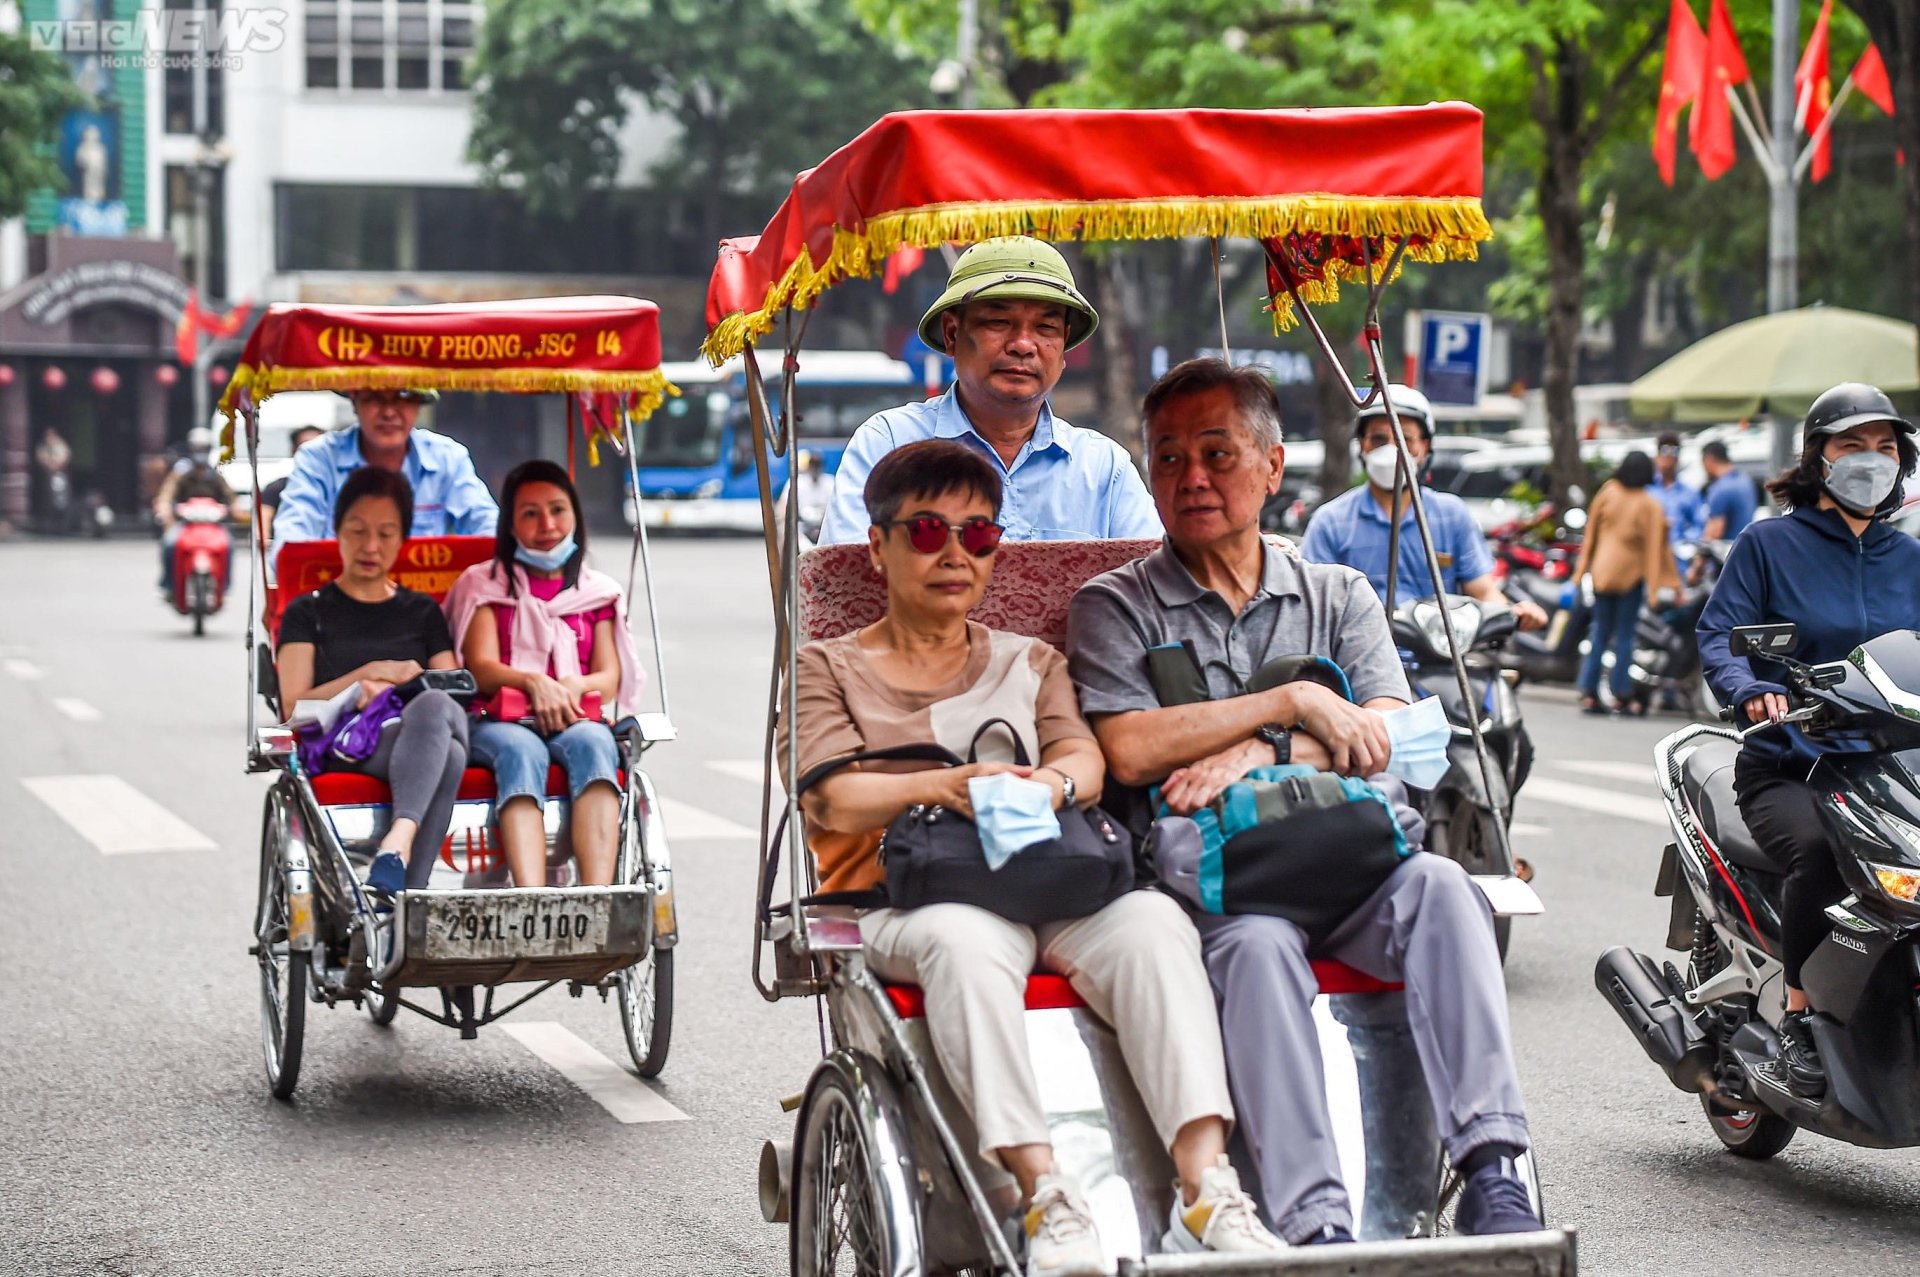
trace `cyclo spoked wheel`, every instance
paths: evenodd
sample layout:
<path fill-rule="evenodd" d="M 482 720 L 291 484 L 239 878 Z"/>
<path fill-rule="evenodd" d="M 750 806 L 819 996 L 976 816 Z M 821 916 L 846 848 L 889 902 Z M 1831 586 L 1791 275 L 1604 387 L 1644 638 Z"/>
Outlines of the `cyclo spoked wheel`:
<path fill-rule="evenodd" d="M 397 997 L 384 993 L 374 986 L 369 986 L 362 994 L 362 1004 L 372 1022 L 377 1026 L 384 1027 L 391 1025 L 396 1017 L 399 1005 Z"/>
<path fill-rule="evenodd" d="M 1428 822 L 1426 843 L 1428 851 L 1454 860 L 1471 874 L 1488 874 L 1504 872 L 1498 861 L 1497 833 L 1491 826 L 1495 815 L 1480 810 L 1459 793 L 1450 792 L 1438 798 Z M 1493 921 L 1497 949 L 1503 965 L 1508 954 L 1512 919 L 1496 916 Z"/>
<path fill-rule="evenodd" d="M 866 1144 L 861 1123 L 856 1118 L 857 1102 L 840 1073 L 824 1073 L 808 1104 L 793 1163 L 793 1199 L 790 1229 L 791 1264 L 794 1277 L 885 1277 L 893 1266 L 875 1175 L 873 1152 Z"/>
<path fill-rule="evenodd" d="M 309 965 L 306 955 L 291 950 L 288 936 L 290 912 L 282 853 L 287 834 L 284 806 L 278 793 L 267 799 L 262 839 L 260 883 L 255 932 L 261 980 L 262 1044 L 267 1075 L 272 1095 L 285 1101 L 296 1089 L 301 1065 L 308 992 Z"/>
<path fill-rule="evenodd" d="M 648 946 L 639 962 L 616 973 L 618 1000 L 626 1044 L 638 1074 L 644 1078 L 654 1078 L 663 1070 L 671 1041 L 674 981 L 673 950 L 653 946 L 653 914 L 649 909 Z M 619 881 L 628 885 L 649 882 L 651 874 L 637 800 L 627 822 L 620 860 Z"/>

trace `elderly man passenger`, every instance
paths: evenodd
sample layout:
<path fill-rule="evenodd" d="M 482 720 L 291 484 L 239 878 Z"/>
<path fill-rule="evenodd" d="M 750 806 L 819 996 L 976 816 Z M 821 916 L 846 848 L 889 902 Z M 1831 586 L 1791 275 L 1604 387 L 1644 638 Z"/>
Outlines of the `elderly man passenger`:
<path fill-rule="evenodd" d="M 331 508 L 348 476 L 362 466 L 375 466 L 404 476 L 416 497 L 409 536 L 495 535 L 498 506 L 475 470 L 469 451 L 455 440 L 435 432 L 415 430 L 421 406 L 438 398 L 435 391 L 401 390 L 357 390 L 349 394 L 358 424 L 329 434 L 298 450 L 274 519 L 269 564 L 276 563 L 281 546 L 291 542 L 324 539 L 330 535 Z"/>
<path fill-rule="evenodd" d="M 955 363 L 955 384 L 943 397 L 877 413 L 853 434 L 840 464 L 820 539 L 823 544 L 862 541 L 870 524 L 862 499 L 868 474 L 883 456 L 904 444 L 930 438 L 955 439 L 972 447 L 996 469 L 1005 493 L 1000 521 L 1011 539 L 1156 538 L 1162 533 L 1150 496 L 1125 449 L 1104 434 L 1071 426 L 1053 415 L 1048 398 L 1063 373 L 1066 352 L 1087 339 L 1099 324 L 1096 311 L 1077 289 L 1065 259 L 1051 245 L 1023 236 L 984 241 L 960 255 L 945 290 L 921 320 L 919 334 L 931 348 L 950 354 Z"/>
<path fill-rule="evenodd" d="M 1286 761 L 1362 778 L 1383 771 L 1391 752 L 1381 712 L 1407 703 L 1410 694 L 1379 600 L 1363 575 L 1350 567 L 1304 562 L 1259 535 L 1260 507 L 1280 486 L 1284 460 L 1277 400 L 1262 373 L 1194 359 L 1171 370 L 1145 397 L 1151 486 L 1169 538 L 1150 555 L 1090 581 L 1071 604 L 1068 637 L 1070 670 L 1116 783 L 1159 786 L 1171 810 L 1192 813 L 1253 768 Z M 1514 1163 L 1529 1139 L 1509 1039 L 1503 981 L 1489 909 L 1464 869 L 1446 858 L 1415 852 L 1315 950 L 1379 979 L 1405 982 L 1411 1025 L 1448 1155 L 1470 1172 L 1456 1218 L 1462 1232 L 1524 1231 L 1540 1227 Z M 1221 1014 L 1235 1107 L 1257 1168 L 1267 1215 L 1292 1244 L 1351 1240 L 1352 1211 L 1340 1172 L 1311 1007 L 1317 989 L 1303 929 L 1279 916 L 1202 914 L 1196 920 Z M 1147 665 L 1149 648 L 1189 642 L 1216 700 L 1162 709 Z M 1308 653 L 1330 658 L 1351 680 L 1352 703 L 1318 684 L 1296 682 L 1243 696 L 1243 682 L 1271 660 Z"/>
<path fill-rule="evenodd" d="M 1281 1246 L 1260 1224 L 1224 1153 L 1232 1109 L 1197 936 L 1173 898 L 1153 890 L 1133 890 L 1089 916 L 1028 927 L 969 904 L 941 903 L 867 911 L 859 922 L 867 960 L 881 978 L 923 986 L 934 1053 L 977 1129 L 980 1156 L 1011 1174 L 1028 1206 L 1029 1272 L 1044 1277 L 1101 1270 L 1101 1254 L 1086 1201 L 1073 1178 L 1057 1169 L 1025 1038 L 1022 995 L 1035 966 L 1061 973 L 1114 1031 L 1159 1135 L 1170 1148 L 1181 1185 L 1162 1245 L 1172 1250 L 1261 1251 Z M 971 777 L 1011 771 L 1049 785 L 1055 810 L 1097 802 L 1106 767 L 1076 703 L 1063 656 L 1043 641 L 988 629 L 967 619 L 986 587 L 998 542 L 1001 487 L 997 470 L 975 449 L 959 442 L 930 439 L 891 452 L 874 467 L 865 485 L 870 562 L 888 589 L 887 614 L 865 629 L 803 647 L 798 658 L 796 723 L 800 772 L 858 752 L 933 741 L 965 756 L 978 728 L 997 719 L 1018 735 L 1037 767 L 1017 767 L 1008 729 L 981 737 L 980 763 L 900 772 L 901 764 L 854 764 L 830 773 L 802 797 L 808 837 L 827 891 L 862 890 L 882 881 L 878 837 L 895 818 L 917 804 L 938 805 L 972 819 Z"/>

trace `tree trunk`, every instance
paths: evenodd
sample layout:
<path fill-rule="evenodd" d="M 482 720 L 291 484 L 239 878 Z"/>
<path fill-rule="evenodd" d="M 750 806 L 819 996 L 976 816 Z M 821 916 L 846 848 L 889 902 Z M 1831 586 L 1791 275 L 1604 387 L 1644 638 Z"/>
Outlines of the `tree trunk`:
<path fill-rule="evenodd" d="M 1552 103 L 1543 124 L 1546 154 L 1536 194 L 1548 249 L 1549 274 L 1543 387 L 1552 455 L 1549 497 L 1556 505 L 1565 506 L 1570 488 L 1587 486 L 1586 472 L 1580 456 L 1574 393 L 1578 380 L 1578 350 L 1584 280 L 1584 210 L 1581 197 L 1581 80 L 1576 53 L 1562 40 L 1553 50 L 1554 83 L 1549 87 Z"/>
<path fill-rule="evenodd" d="M 1317 406 L 1324 449 L 1319 478 L 1322 501 L 1338 496 L 1351 486 L 1355 468 L 1353 444 L 1357 414 L 1349 391 L 1341 374 L 1331 367 L 1325 358 L 1316 357 L 1313 362 Z M 1350 343 L 1336 339 L 1335 350 L 1345 349 Z"/>
<path fill-rule="evenodd" d="M 1095 335 L 1099 357 L 1095 389 L 1101 429 L 1128 449 L 1137 459 L 1142 453 L 1138 414 L 1139 374 L 1134 328 L 1129 317 L 1135 313 L 1117 252 L 1110 248 L 1084 257 L 1094 305 L 1102 318 Z"/>

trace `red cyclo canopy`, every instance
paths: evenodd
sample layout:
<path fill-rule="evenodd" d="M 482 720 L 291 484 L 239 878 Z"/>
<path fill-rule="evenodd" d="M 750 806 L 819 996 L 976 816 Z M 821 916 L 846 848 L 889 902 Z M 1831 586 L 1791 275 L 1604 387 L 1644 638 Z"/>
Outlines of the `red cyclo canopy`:
<path fill-rule="evenodd" d="M 1241 236 L 1284 242 L 1301 264 L 1302 295 L 1313 301 L 1336 296 L 1339 279 L 1361 276 L 1361 237 L 1407 244 L 1407 257 L 1428 261 L 1473 257 L 1492 232 L 1480 207 L 1482 113 L 1465 103 L 1409 107 L 1270 110 L 912 112 L 888 115 L 799 179 L 761 236 L 723 242 L 708 294 L 706 355 L 716 363 L 743 350 L 787 305 L 802 309 L 841 278 L 869 276 L 894 250 L 1024 233 L 1051 240 L 1115 240 L 1202 236 Z"/>

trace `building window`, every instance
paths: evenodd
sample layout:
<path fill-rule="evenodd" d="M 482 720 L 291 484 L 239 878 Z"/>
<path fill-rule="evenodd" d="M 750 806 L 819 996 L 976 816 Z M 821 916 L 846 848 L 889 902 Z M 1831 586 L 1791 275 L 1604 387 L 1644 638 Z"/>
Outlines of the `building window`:
<path fill-rule="evenodd" d="M 224 71 L 220 66 L 204 66 L 188 67 L 166 66 L 163 75 L 163 104 L 165 132 L 177 135 L 224 134 Z M 218 16 L 214 11 L 214 0 L 165 0 L 165 10 L 180 12 L 203 11 L 210 26 L 217 24 Z M 196 129 L 195 96 L 204 84 L 205 116 L 203 125 Z"/>
<path fill-rule="evenodd" d="M 428 93 L 465 90 L 465 65 L 472 53 L 479 6 L 451 0 L 315 0 L 306 10 L 306 84 L 309 89 L 349 89 L 401 93 Z"/>

